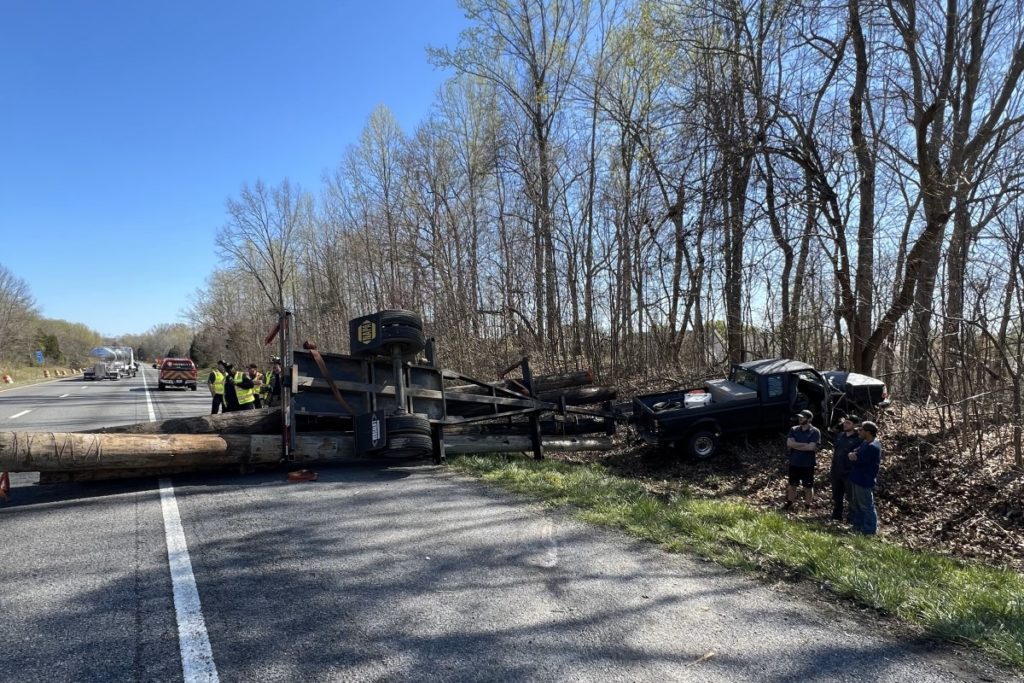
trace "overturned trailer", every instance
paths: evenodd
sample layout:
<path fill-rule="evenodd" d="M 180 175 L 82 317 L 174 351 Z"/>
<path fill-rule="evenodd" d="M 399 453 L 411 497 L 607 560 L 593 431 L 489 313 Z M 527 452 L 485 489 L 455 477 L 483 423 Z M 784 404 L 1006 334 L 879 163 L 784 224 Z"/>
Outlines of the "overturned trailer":
<path fill-rule="evenodd" d="M 350 354 L 321 352 L 312 341 L 298 345 L 292 338 L 292 315 L 285 312 L 264 342 L 278 341 L 283 368 L 280 409 L 173 420 L 97 430 L 103 433 L 58 434 L 0 432 L 0 470 L 41 472 L 41 482 L 124 477 L 218 469 L 380 459 L 398 461 L 431 459 L 439 464 L 447 454 L 529 452 L 541 459 L 546 451 L 610 450 L 616 425 L 610 402 L 616 393 L 608 387 L 593 387 L 589 371 L 534 377 L 527 357 L 508 367 L 496 381 L 482 381 L 437 365 L 433 340 L 425 337 L 421 317 L 407 310 L 386 310 L 352 320 L 350 326 Z"/>
<path fill-rule="evenodd" d="M 438 366 L 433 339 L 425 338 L 420 316 L 406 310 L 385 310 L 350 321 L 350 354 L 321 353 L 313 343 L 304 342 L 301 349 L 292 350 L 290 314 L 283 315 L 278 326 L 286 361 L 286 380 L 283 393 L 284 457 L 290 460 L 299 434 L 327 425 L 351 434 L 356 457 L 401 459 L 431 457 L 441 463 L 449 449 L 450 437 L 475 440 L 478 452 L 507 451 L 510 437 L 541 459 L 546 445 L 544 437 L 574 437 L 582 450 L 607 448 L 615 428 L 615 418 L 608 403 L 615 392 L 604 387 L 592 392 L 579 392 L 580 386 L 592 382 L 590 372 L 534 377 L 527 356 L 504 370 L 497 381 L 482 381 Z M 603 402 L 601 409 L 575 404 Z M 518 371 L 519 377 L 504 379 Z"/>

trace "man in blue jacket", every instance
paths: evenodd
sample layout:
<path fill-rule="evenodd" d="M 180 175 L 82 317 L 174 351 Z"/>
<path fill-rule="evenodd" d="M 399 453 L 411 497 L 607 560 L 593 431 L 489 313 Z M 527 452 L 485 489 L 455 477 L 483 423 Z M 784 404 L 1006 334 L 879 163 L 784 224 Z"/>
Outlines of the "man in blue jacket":
<path fill-rule="evenodd" d="M 841 422 L 841 429 L 835 436 L 832 462 L 830 470 L 833 504 L 832 519 L 841 521 L 844 517 L 844 503 L 852 501 L 849 482 L 847 478 L 852 463 L 847 456 L 862 443 L 857 427 L 861 421 L 856 415 L 846 415 Z M 848 507 L 845 511 L 848 516 L 850 511 Z"/>
<path fill-rule="evenodd" d="M 866 421 L 860 425 L 859 433 L 863 443 L 849 453 L 848 457 L 851 462 L 851 468 L 847 476 L 851 486 L 851 523 L 856 530 L 868 535 L 874 535 L 877 530 L 877 517 L 874 499 L 874 491 L 882 454 L 882 447 L 877 439 L 878 427 L 874 422 Z"/>

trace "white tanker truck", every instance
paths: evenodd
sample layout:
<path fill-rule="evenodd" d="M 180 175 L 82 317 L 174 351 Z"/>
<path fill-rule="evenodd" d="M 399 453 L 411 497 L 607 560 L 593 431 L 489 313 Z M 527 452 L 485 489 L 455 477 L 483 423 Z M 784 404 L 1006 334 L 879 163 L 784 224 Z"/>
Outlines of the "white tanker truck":
<path fill-rule="evenodd" d="M 103 379 L 118 380 L 122 377 L 129 376 L 134 376 L 137 370 L 134 360 L 133 348 L 129 347 L 96 347 L 90 351 L 89 357 L 94 363 L 83 371 L 83 380 L 99 380 Z"/>

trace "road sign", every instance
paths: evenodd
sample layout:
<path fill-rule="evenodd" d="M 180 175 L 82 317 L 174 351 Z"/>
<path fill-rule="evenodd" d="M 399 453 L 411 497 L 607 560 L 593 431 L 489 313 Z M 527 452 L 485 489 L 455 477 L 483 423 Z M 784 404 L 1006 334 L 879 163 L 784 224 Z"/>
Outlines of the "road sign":
<path fill-rule="evenodd" d="M 38 350 L 35 352 L 37 363 L 41 365 L 44 363 L 44 354 L 42 350 Z"/>

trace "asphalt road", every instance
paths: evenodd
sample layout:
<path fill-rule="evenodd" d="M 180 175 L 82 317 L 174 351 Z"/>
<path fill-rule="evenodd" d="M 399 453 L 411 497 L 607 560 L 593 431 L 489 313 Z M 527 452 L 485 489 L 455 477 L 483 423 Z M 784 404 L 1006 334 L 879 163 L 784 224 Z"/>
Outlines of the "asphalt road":
<path fill-rule="evenodd" d="M 150 479 L 112 483 L 36 485 L 32 474 L 13 475 L 12 501 L 0 510 L 0 681 L 393 681 L 914 681 L 1011 680 L 978 660 L 905 633 L 896 634 L 852 608 L 813 599 L 814 586 L 769 586 L 738 573 L 589 527 L 432 466 L 401 468 L 340 466 L 321 469 L 318 483 L 287 484 L 282 473 L 174 477 L 173 492 Z M 209 402 L 207 392 L 153 392 L 155 373 L 147 367 L 147 376 L 119 382 L 64 380 L 0 393 L 0 430 L 65 431 L 151 419 L 204 413 Z M 189 558 L 186 573 L 173 532 L 179 517 Z M 194 576 L 195 604 L 181 577 Z"/>

